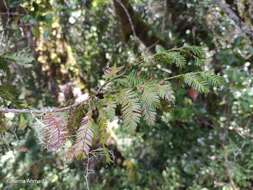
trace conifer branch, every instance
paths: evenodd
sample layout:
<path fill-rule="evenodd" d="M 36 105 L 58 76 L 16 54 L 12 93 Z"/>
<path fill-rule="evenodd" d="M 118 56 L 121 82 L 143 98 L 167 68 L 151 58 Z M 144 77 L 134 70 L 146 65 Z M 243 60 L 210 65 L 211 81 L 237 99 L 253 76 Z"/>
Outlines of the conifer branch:
<path fill-rule="evenodd" d="M 185 74 L 181 74 L 166 78 L 165 80 L 167 81 L 175 79 L 184 77 L 186 74 L 190 74 L 188 73 L 183 73 Z M 196 74 L 200 74 L 204 72 L 205 71 L 200 71 L 196 72 L 191 72 L 191 74 L 195 75 Z"/>

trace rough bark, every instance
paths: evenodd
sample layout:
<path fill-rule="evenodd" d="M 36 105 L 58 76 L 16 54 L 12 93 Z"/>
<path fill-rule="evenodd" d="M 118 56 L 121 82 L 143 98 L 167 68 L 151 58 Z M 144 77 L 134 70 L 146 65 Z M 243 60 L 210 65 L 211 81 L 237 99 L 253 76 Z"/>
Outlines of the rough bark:
<path fill-rule="evenodd" d="M 236 13 L 229 4 L 220 0 L 213 0 L 214 3 L 218 5 L 225 14 L 232 20 L 233 20 L 236 25 L 240 31 L 244 33 L 252 40 L 253 40 L 253 32 L 252 28 L 245 23 Z"/>

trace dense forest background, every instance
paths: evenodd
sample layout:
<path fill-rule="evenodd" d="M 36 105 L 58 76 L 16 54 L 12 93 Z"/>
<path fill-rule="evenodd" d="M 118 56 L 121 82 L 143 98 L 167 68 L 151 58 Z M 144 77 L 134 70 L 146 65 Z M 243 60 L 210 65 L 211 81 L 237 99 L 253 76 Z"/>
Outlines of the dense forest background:
<path fill-rule="evenodd" d="M 253 84 L 252 77 L 253 47 L 253 0 L 53 0 L 0 0 L 0 108 L 0 189 L 13 189 L 45 189 L 142 190 L 253 190 Z"/>

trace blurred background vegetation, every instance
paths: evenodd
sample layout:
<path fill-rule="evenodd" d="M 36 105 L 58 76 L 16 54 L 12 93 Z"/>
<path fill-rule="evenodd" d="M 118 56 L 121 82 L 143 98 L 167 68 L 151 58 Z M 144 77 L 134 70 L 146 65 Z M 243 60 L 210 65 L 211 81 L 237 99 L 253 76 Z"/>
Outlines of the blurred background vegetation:
<path fill-rule="evenodd" d="M 0 99 L 1 107 L 26 108 L 59 107 L 71 104 L 77 99 L 83 99 L 98 89 L 104 82 L 103 76 L 105 69 L 114 65 L 118 67 L 128 65 L 141 56 L 146 57 L 148 49 L 151 54 L 162 48 L 167 49 L 190 45 L 202 46 L 206 54 L 205 70 L 213 71 L 224 78 L 224 83 L 219 87 L 215 87 L 207 94 L 201 94 L 189 88 L 178 88 L 175 82 L 175 102 L 165 111 L 159 113 L 159 118 L 154 126 L 149 126 L 144 122 L 140 122 L 135 130 L 123 127 L 117 118 L 108 122 L 109 134 L 107 148 L 112 154 L 112 162 L 107 162 L 105 158 L 98 155 L 90 160 L 89 170 L 87 176 L 86 160 L 65 161 L 63 152 L 51 153 L 43 149 L 38 141 L 34 128 L 34 116 L 29 114 L 0 113 L 0 152 L 0 189 L 87 189 L 87 181 L 89 189 L 160 190 L 240 190 L 253 190 L 253 114 L 253 86 L 252 82 L 253 42 L 253 0 L 102 0 L 0 0 L 0 7 Z M 160 68 L 158 64 L 160 75 L 165 77 L 181 71 L 168 67 Z M 14 183 L 21 179 L 41 180 L 40 183 Z M 153 72 L 151 68 L 145 68 L 147 73 Z M 191 64 L 186 68 L 191 71 Z"/>

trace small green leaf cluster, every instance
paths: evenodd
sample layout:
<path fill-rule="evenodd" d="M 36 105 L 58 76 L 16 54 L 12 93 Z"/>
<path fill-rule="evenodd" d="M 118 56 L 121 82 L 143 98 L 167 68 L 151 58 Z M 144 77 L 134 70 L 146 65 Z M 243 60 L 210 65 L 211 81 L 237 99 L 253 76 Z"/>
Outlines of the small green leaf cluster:
<path fill-rule="evenodd" d="M 204 64 L 205 60 L 205 53 L 202 47 L 196 46 L 184 46 L 180 48 L 175 48 L 168 50 L 160 49 L 154 56 L 154 58 L 155 62 L 165 64 L 173 64 L 177 66 L 175 67 L 181 68 L 185 68 L 190 61 L 192 61 L 195 66 L 200 67 Z"/>
<path fill-rule="evenodd" d="M 124 69 L 121 67 L 114 66 L 105 70 L 105 74 L 103 78 L 105 79 L 105 84 L 110 84 L 110 88 L 106 88 L 104 95 L 104 99 L 100 100 L 98 110 L 104 109 L 104 110 L 111 120 L 116 115 L 120 116 L 123 122 L 123 126 L 134 128 L 136 128 L 139 122 L 144 121 L 149 125 L 154 125 L 157 119 L 157 115 L 158 111 L 161 107 L 161 100 L 167 102 L 167 105 L 171 105 L 174 100 L 174 84 L 172 79 L 176 79 L 183 80 L 184 84 L 195 89 L 200 93 L 208 93 L 210 86 L 219 87 L 222 83 L 221 77 L 211 72 L 203 71 L 200 66 L 204 63 L 205 54 L 201 47 L 193 46 L 185 46 L 180 48 L 176 48 L 169 50 L 160 50 L 153 56 L 154 60 L 150 60 L 152 63 L 155 59 L 155 62 L 161 64 L 165 63 L 174 65 L 181 69 L 187 66 L 187 62 L 189 59 L 193 59 L 199 70 L 194 69 L 194 73 L 193 71 L 180 74 L 167 78 L 160 77 L 154 73 L 150 74 L 142 70 L 142 68 L 138 68 L 138 65 L 131 69 Z M 116 113 L 118 109 L 120 112 Z M 182 88 L 184 88 L 183 84 Z"/>

